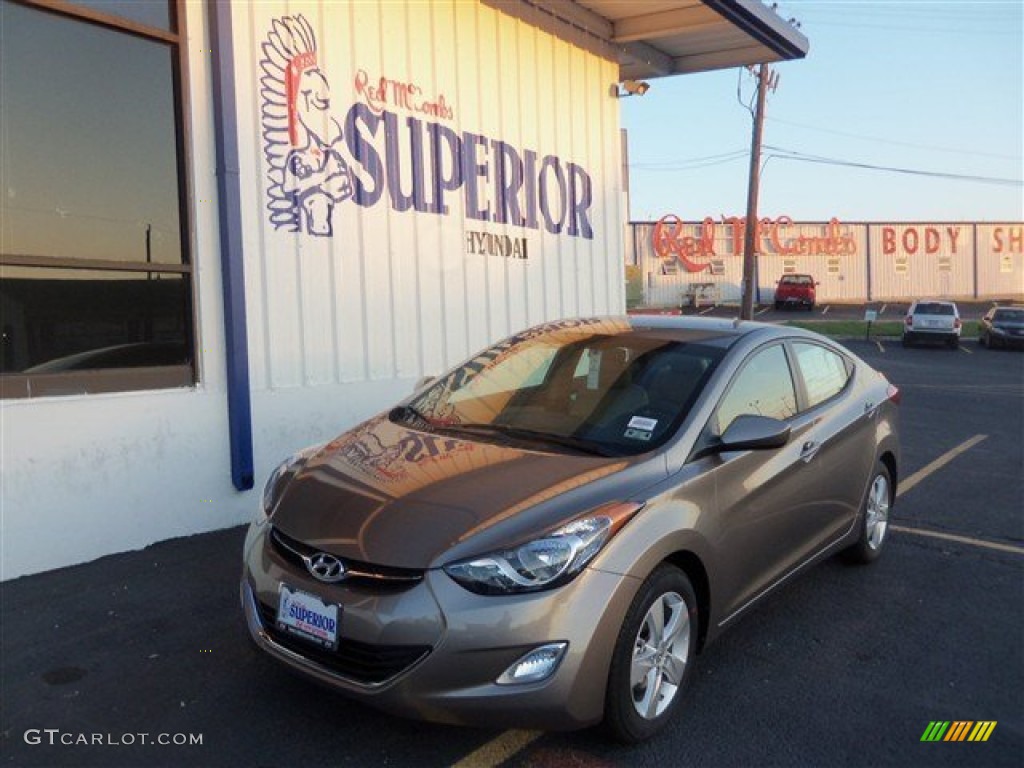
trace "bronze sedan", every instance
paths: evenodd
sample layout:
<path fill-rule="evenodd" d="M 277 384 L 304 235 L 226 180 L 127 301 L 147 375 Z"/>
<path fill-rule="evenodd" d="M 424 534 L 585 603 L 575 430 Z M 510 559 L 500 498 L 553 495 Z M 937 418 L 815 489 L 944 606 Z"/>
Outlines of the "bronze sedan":
<path fill-rule="evenodd" d="M 550 729 L 581 728 L 601 721 L 624 742 L 645 739 L 663 727 L 680 704 L 696 653 L 768 592 L 819 559 L 841 551 L 853 561 L 870 562 L 883 548 L 898 475 L 898 389 L 846 349 L 811 332 L 763 324 L 690 318 L 636 317 L 567 320 L 534 327 L 495 345 L 420 388 L 407 400 L 333 440 L 290 458 L 273 473 L 245 544 L 242 601 L 251 635 L 259 647 L 285 664 L 364 702 L 396 713 L 450 723 Z"/>

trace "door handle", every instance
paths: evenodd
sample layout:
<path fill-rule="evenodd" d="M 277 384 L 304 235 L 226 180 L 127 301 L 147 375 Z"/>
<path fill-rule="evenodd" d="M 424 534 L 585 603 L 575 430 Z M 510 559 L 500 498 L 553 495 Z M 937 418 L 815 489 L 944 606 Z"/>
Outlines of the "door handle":
<path fill-rule="evenodd" d="M 804 463 L 809 463 L 817 454 L 821 447 L 821 443 L 816 441 L 806 441 L 802 447 L 800 457 Z"/>

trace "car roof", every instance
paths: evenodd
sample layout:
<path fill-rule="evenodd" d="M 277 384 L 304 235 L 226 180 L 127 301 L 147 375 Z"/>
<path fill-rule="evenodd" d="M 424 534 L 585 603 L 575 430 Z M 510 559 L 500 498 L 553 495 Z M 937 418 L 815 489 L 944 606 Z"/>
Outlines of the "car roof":
<path fill-rule="evenodd" d="M 651 314 L 610 317 L 595 317 L 570 319 L 537 325 L 534 330 L 557 332 L 561 329 L 586 331 L 591 328 L 598 333 L 634 334 L 650 338 L 667 338 L 684 342 L 708 344 L 728 348 L 742 338 L 756 334 L 768 338 L 780 338 L 786 336 L 816 337 L 816 335 L 798 328 L 753 321 L 688 316 L 656 315 Z"/>

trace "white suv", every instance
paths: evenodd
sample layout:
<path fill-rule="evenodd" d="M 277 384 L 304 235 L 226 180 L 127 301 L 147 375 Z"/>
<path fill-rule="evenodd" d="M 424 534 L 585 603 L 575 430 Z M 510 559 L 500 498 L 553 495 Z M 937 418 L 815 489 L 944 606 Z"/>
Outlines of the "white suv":
<path fill-rule="evenodd" d="M 905 318 L 902 335 L 903 346 L 910 346 L 914 341 L 929 340 L 945 341 L 948 346 L 956 349 L 959 345 L 962 324 L 956 304 L 950 301 L 927 300 L 929 301 L 916 301 L 911 305 Z"/>

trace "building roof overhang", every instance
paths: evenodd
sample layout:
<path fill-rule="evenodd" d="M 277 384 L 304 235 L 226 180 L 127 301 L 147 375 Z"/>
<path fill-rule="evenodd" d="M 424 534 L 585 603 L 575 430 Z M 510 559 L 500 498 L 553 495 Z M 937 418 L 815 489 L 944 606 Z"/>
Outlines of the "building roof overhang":
<path fill-rule="evenodd" d="M 797 28 L 759 0 L 547 0 L 482 0 L 486 4 L 530 23 L 595 53 L 619 62 L 620 80 L 645 79 L 803 58 L 809 50 L 809 41 Z"/>

